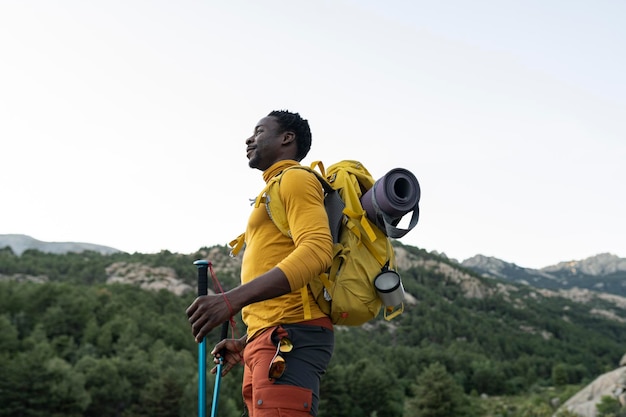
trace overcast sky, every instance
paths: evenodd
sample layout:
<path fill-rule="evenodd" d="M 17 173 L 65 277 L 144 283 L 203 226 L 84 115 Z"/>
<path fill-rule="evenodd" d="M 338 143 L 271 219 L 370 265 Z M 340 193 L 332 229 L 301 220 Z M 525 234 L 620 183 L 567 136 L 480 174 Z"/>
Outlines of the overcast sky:
<path fill-rule="evenodd" d="M 607 252 L 626 258 L 626 24 L 626 2 L 620 0 L 430 1 L 402 0 L 256 1 L 56 0 L 0 0 L 0 233 L 26 234 L 40 240 L 90 242 L 133 252 L 192 252 L 201 247 L 227 243 L 244 229 L 252 199 L 263 187 L 261 172 L 248 168 L 244 142 L 258 120 L 273 109 L 295 110 L 310 121 L 314 145 L 304 164 L 319 159 L 328 164 L 343 159 L 359 159 L 377 179 L 395 166 L 414 172 L 422 188 L 420 222 L 401 242 L 443 254 L 460 261 L 480 253 L 527 267 L 537 268 Z"/>

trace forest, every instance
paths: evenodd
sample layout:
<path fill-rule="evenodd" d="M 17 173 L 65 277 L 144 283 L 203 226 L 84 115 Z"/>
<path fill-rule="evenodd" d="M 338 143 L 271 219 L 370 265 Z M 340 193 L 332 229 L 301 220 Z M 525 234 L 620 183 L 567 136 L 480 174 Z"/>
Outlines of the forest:
<path fill-rule="evenodd" d="M 337 327 L 335 352 L 321 389 L 320 417 L 328 417 L 551 416 L 566 399 L 602 373 L 615 369 L 626 348 L 626 324 L 591 315 L 587 306 L 562 298 L 528 296 L 534 289 L 520 285 L 512 298 L 497 294 L 482 298 L 465 298 L 460 287 L 439 273 L 418 267 L 400 271 L 406 291 L 418 300 L 390 323 L 379 318 L 359 328 Z M 106 266 L 120 261 L 172 267 L 180 278 L 195 286 L 194 260 L 206 257 L 209 247 L 188 255 L 170 253 L 102 255 L 94 252 L 54 255 L 28 250 L 18 257 L 7 247 L 0 252 L 0 416 L 152 417 L 197 416 L 198 352 L 184 311 L 196 295 L 192 292 L 179 296 L 167 291 L 150 291 L 128 284 L 106 284 Z M 219 416 L 234 417 L 243 414 L 240 390 L 242 366 L 223 378 L 219 398 Z M 608 401 L 600 415 L 625 416 L 626 410 Z M 406 247 L 413 255 L 445 263 L 450 261 L 414 247 Z M 235 274 L 217 274 L 225 289 L 237 285 Z M 207 382 L 208 407 L 211 403 L 213 377 L 209 374 Z M 219 328 L 206 338 L 209 347 L 219 339 Z M 246 331 L 238 316 L 234 332 L 239 335 Z M 488 286 L 496 286 L 499 282 L 480 278 Z"/>

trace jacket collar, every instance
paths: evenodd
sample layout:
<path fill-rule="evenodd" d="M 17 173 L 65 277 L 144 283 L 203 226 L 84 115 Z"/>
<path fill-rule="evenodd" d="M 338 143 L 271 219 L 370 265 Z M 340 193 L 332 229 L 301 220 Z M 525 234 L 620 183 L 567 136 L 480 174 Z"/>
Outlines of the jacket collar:
<path fill-rule="evenodd" d="M 266 183 L 270 181 L 274 177 L 279 174 L 286 169 L 295 166 L 300 165 L 298 161 L 292 160 L 281 160 L 271 165 L 268 169 L 263 172 L 263 178 Z"/>

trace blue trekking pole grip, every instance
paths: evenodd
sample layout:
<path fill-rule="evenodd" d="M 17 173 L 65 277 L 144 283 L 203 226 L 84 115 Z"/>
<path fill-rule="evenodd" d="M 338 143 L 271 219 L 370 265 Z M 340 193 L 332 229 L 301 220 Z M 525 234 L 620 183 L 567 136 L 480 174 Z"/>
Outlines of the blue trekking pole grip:
<path fill-rule="evenodd" d="M 201 417 L 206 415 L 206 341 L 204 337 L 198 345 L 198 416 Z M 208 268 L 209 262 L 205 260 L 197 260 L 193 263 L 197 268 L 198 273 L 197 294 L 199 296 L 203 296 L 208 294 Z"/>

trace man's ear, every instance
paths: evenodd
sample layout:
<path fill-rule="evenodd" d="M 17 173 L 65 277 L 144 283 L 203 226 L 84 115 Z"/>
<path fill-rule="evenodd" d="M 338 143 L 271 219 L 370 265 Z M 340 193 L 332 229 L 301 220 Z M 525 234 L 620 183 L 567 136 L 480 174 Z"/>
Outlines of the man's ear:
<path fill-rule="evenodd" d="M 296 136 L 294 132 L 289 131 L 285 131 L 283 134 L 282 141 L 282 145 L 288 145 L 295 142 L 295 140 Z"/>

